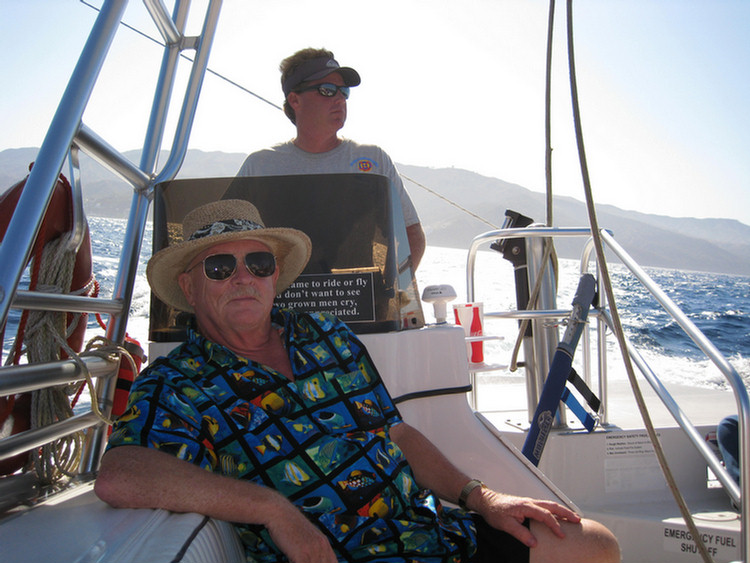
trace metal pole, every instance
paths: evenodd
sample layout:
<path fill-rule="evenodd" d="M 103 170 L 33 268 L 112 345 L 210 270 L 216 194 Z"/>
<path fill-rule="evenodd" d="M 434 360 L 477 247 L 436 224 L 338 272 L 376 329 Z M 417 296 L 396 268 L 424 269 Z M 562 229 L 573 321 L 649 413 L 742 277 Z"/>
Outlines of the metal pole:
<path fill-rule="evenodd" d="M 74 137 L 80 125 L 82 116 L 126 5 L 126 0 L 108 0 L 101 10 L 62 98 L 9 225 L 3 243 L 0 248 L 0 299 L 0 326 L 4 325 L 14 296 L 14 291 L 29 259 L 31 251 L 52 194 L 52 189 L 55 185 Z M 25 248 L 18 248 L 22 241 L 26 242 Z"/>

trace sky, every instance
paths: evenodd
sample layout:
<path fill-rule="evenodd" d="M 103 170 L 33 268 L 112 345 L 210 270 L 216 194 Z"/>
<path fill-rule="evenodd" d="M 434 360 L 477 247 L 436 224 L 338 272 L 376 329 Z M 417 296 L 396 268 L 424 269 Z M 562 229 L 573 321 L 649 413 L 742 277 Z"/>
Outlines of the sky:
<path fill-rule="evenodd" d="M 278 108 L 283 101 L 279 83 L 278 62 L 303 46 L 330 48 L 342 65 L 355 67 L 362 77 L 362 85 L 352 90 L 343 137 L 382 146 L 396 162 L 437 168 L 456 167 L 507 181 L 541 193 L 545 188 L 544 92 L 549 2 L 538 0 L 384 0 L 366 3 L 359 0 L 272 0 L 225 0 L 208 67 L 272 103 L 267 103 L 212 75 L 206 76 L 189 148 L 247 153 L 294 137 L 294 128 Z M 583 136 L 594 201 L 626 209 L 675 217 L 728 218 L 750 225 L 750 2 L 743 0 L 573 0 L 574 53 Z M 97 12 L 79 0 L 0 0 L 0 67 L 4 79 L 0 94 L 0 150 L 40 145 Z M 116 38 L 84 117 L 86 125 L 123 152 L 142 146 L 161 49 L 136 32 L 123 27 Z M 552 101 L 553 193 L 585 199 L 572 119 L 566 31 L 566 2 L 556 1 Z M 152 37 L 159 36 L 142 2 L 133 0 L 125 11 L 124 21 Z M 196 30 L 205 10 L 205 0 L 194 1 L 189 32 Z"/>

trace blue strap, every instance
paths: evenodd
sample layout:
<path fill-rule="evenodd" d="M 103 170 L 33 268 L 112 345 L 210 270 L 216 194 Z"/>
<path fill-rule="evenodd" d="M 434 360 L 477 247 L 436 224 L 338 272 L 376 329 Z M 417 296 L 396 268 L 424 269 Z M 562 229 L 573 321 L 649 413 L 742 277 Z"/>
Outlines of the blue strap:
<path fill-rule="evenodd" d="M 592 432 L 596 425 L 597 421 L 579 402 L 573 394 L 566 388 L 564 388 L 562 396 L 562 400 L 579 420 L 587 430 L 588 432 Z"/>

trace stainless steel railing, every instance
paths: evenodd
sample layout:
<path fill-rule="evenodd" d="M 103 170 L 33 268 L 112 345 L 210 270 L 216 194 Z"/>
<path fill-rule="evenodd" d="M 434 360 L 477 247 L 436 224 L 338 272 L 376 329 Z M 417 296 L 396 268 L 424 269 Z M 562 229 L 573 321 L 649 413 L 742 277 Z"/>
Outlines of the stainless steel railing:
<path fill-rule="evenodd" d="M 123 342 L 143 237 L 154 184 L 174 178 L 183 162 L 221 6 L 222 0 L 209 0 L 200 36 L 189 37 L 184 34 L 191 1 L 176 2 L 173 15 L 168 14 L 161 0 L 143 0 L 165 43 L 163 58 L 139 167 L 135 165 L 83 123 L 83 114 L 127 4 L 127 0 L 107 0 L 102 7 L 58 107 L 0 247 L 0 326 L 5 326 L 10 308 L 100 313 L 109 315 L 107 338 L 116 343 Z M 74 192 L 78 205 L 82 200 L 77 158 L 80 149 L 127 181 L 133 189 L 133 198 L 112 299 L 101 299 L 17 290 L 24 271 L 58 177 L 67 158 L 71 161 Z M 0 396 L 40 389 L 50 386 L 85 380 L 84 367 L 97 382 L 96 394 L 105 416 L 109 415 L 118 361 L 96 357 L 84 357 L 80 363 L 71 360 L 0 368 Z M 86 473 L 95 470 L 106 440 L 106 427 L 92 411 L 42 428 L 28 431 L 0 441 L 0 459 L 11 457 L 85 428 L 89 428 L 80 471 Z M 196 51 L 191 72 L 186 86 L 172 146 L 166 163 L 161 170 L 156 170 L 181 52 L 187 49 Z M 79 212 L 78 226 L 85 220 Z"/>
<path fill-rule="evenodd" d="M 615 240 L 611 233 L 602 230 L 601 237 L 605 245 L 691 339 L 725 378 L 734 393 L 739 418 L 741 487 L 733 480 L 704 439 L 654 372 L 632 343 L 627 340 L 627 352 L 635 365 L 726 490 L 730 497 L 741 507 L 742 529 L 742 551 L 745 556 L 750 545 L 750 531 L 746 525 L 750 520 L 750 500 L 746 494 L 750 481 L 750 398 L 740 375 L 716 347 L 621 246 Z M 530 227 L 515 229 L 502 229 L 488 232 L 474 238 L 470 247 L 467 260 L 467 301 L 475 300 L 474 277 L 477 251 L 484 244 L 507 238 L 523 238 L 532 239 L 562 237 L 591 237 L 591 230 L 587 228 L 571 228 Z M 602 405 L 601 417 L 603 422 L 607 422 L 607 386 L 606 331 L 613 327 L 604 301 L 589 315 L 597 319 L 598 364 L 597 377 Z M 500 312 L 485 311 L 485 317 L 524 319 L 562 319 L 570 313 L 567 309 Z M 590 325 L 585 330 L 583 350 L 584 358 L 583 364 L 584 378 L 589 383 L 592 378 L 592 363 L 589 357 Z M 593 250 L 593 244 L 590 238 L 584 246 L 580 266 L 581 273 L 588 272 Z M 529 284 L 533 283 L 535 273 L 531 270 Z M 527 385 L 534 386 L 534 382 L 527 376 Z M 533 415 L 533 406 L 530 406 L 529 416 Z M 547 287 L 545 291 L 554 291 L 554 287 Z M 535 359 L 532 365 L 539 365 L 539 361 Z M 600 291 L 600 299 L 604 298 L 604 292 Z"/>

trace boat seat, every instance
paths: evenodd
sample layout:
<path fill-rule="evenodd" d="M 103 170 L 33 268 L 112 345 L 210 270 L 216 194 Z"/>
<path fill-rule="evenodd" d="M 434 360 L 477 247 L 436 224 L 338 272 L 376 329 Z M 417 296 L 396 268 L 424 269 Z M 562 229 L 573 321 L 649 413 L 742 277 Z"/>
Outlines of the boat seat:
<path fill-rule="evenodd" d="M 164 510 L 111 508 L 94 494 L 92 485 L 85 485 L 56 497 L 54 501 L 7 517 L 0 529 L 0 545 L 5 553 L 24 553 L 24 561 L 95 561 L 99 563 L 167 563 L 177 561 L 184 563 L 200 563 L 211 562 L 242 563 L 246 561 L 243 547 L 233 527 L 230 523 L 191 513 L 183 514 L 172 513 Z M 43 535 L 46 541 L 38 541 Z"/>

